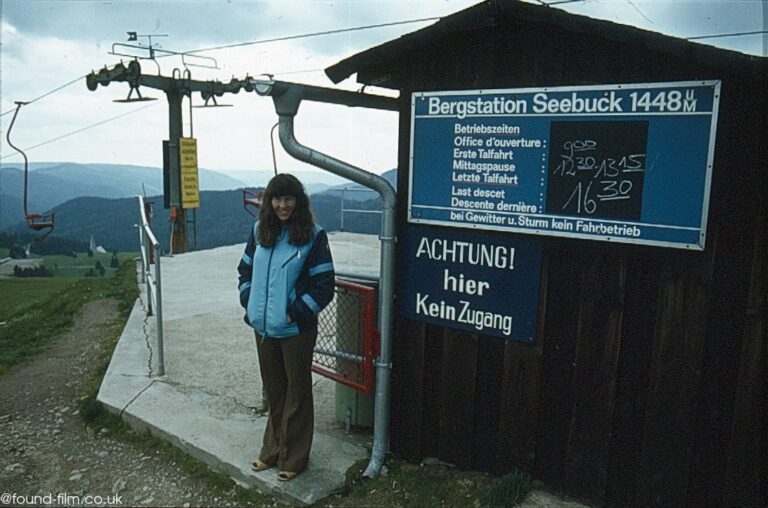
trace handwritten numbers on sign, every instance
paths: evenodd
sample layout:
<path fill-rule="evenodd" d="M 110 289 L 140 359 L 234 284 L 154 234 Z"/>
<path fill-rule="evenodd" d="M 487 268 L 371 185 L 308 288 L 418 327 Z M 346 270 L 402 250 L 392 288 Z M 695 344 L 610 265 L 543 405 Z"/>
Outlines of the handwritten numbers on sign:
<path fill-rule="evenodd" d="M 639 220 L 641 215 L 643 182 L 645 169 L 648 122 L 643 121 L 596 121 L 592 122 L 552 122 L 550 133 L 549 178 L 546 211 L 553 214 L 564 214 L 609 219 Z"/>

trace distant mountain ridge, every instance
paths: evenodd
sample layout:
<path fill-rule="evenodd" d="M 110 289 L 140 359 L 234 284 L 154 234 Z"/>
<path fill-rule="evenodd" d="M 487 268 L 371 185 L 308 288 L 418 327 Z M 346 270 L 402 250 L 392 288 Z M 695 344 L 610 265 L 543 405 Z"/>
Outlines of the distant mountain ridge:
<path fill-rule="evenodd" d="M 108 250 L 138 250 L 138 233 L 134 226 L 138 221 L 138 207 L 135 195 L 143 192 L 135 192 L 126 197 L 111 198 L 107 197 L 80 196 L 55 206 L 56 224 L 52 236 L 78 241 L 88 242 L 91 236 Z M 202 191 L 200 207 L 196 212 L 197 220 L 198 248 L 202 249 L 244 242 L 254 219 L 242 208 L 242 191 L 238 190 Z M 340 224 L 340 205 L 341 195 L 337 188 L 311 195 L 312 206 L 317 222 L 329 231 L 339 230 Z M 0 229 L 10 233 L 27 233 L 21 212 L 21 197 L 6 193 L 6 187 L 3 183 L 0 187 Z M 148 200 L 155 203 L 154 231 L 165 251 L 169 243 L 169 231 L 168 212 L 163 207 L 162 188 L 152 194 L 146 184 Z M 380 216 L 372 214 L 349 213 L 344 216 L 345 231 L 375 234 L 379 232 Z M 354 194 L 365 195 L 366 199 L 355 202 L 354 208 L 376 210 L 381 208 L 380 201 L 375 193 L 346 193 L 345 199 Z M 382 175 L 389 181 L 396 180 L 396 171 L 392 170 Z M 48 211 L 32 205 L 32 194 L 36 189 L 30 189 L 30 211 Z M 32 170 L 30 178 L 41 171 L 45 174 L 45 168 Z M 193 227 L 189 225 L 189 235 L 191 239 Z M 87 189 L 96 189 L 96 182 Z M 350 182 L 346 186 L 351 187 L 357 185 Z M 10 170 L 3 168 L 0 175 Z M 193 217 L 190 210 L 188 217 Z"/>
<path fill-rule="evenodd" d="M 138 231 L 135 226 L 139 220 L 138 200 L 134 198 L 113 199 L 89 197 L 79 197 L 57 207 L 55 228 L 51 234 L 51 238 L 60 238 L 87 243 L 92 235 L 95 242 L 108 250 L 137 251 L 139 247 Z M 193 231 L 197 230 L 198 249 L 205 249 L 245 242 L 255 219 L 245 211 L 242 204 L 242 193 L 238 190 L 225 191 L 203 191 L 200 196 L 200 208 L 194 212 L 187 210 L 189 220 L 196 216 L 197 225 L 188 224 L 188 236 L 191 242 L 194 236 Z M 328 231 L 340 230 L 340 198 L 332 194 L 322 193 L 312 196 L 312 208 L 316 221 Z M 151 226 L 164 252 L 168 252 L 170 240 L 170 224 L 167 211 L 163 207 L 161 195 L 146 199 L 154 203 L 154 216 L 151 220 Z M 373 234 L 379 233 L 380 216 L 372 214 L 345 214 L 345 231 Z M 381 209 L 380 199 L 376 198 L 355 204 L 356 208 L 371 210 Z M 11 234 L 26 234 L 30 231 L 22 222 L 3 230 Z"/>
<path fill-rule="evenodd" d="M 28 184 L 28 212 L 33 213 L 47 212 L 70 200 L 80 197 L 88 196 L 114 199 L 144 195 L 157 195 L 163 193 L 162 168 L 114 164 L 42 163 L 31 163 Z M 23 164 L 3 164 L 0 168 L 0 229 L 6 228 L 23 220 Z M 246 186 L 244 182 L 221 173 L 201 168 L 199 174 L 201 190 L 221 190 L 234 189 Z"/>
<path fill-rule="evenodd" d="M 340 196 L 343 194 L 345 200 L 356 201 L 366 201 L 376 197 L 377 193 L 373 190 L 353 182 L 347 182 L 347 183 L 336 185 L 324 191 L 324 193 L 329 193 Z M 397 186 L 397 169 L 392 169 L 380 175 L 392 185 L 396 190 Z"/>

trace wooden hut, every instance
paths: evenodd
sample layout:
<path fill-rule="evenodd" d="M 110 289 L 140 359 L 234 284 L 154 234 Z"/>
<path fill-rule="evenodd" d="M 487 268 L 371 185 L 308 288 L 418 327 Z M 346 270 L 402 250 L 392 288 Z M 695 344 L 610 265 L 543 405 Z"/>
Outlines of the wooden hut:
<path fill-rule="evenodd" d="M 482 233 L 490 244 L 526 235 L 541 247 L 538 305 L 534 311 L 535 335 L 529 344 L 396 315 L 393 360 L 391 448 L 398 455 L 415 461 L 431 455 L 458 465 L 501 473 L 517 468 L 566 493 L 611 506 L 757 506 L 766 504 L 766 338 L 766 303 L 768 152 L 766 144 L 768 67 L 763 59 L 528 3 L 501 0 L 484 2 L 444 18 L 433 25 L 349 57 L 325 70 L 335 83 L 356 73 L 358 82 L 401 91 L 398 166 L 398 274 L 408 273 L 402 237 L 416 226 L 408 220 L 413 92 L 507 89 L 687 81 L 719 80 L 721 84 L 706 225 L 706 246 L 700 251 L 546 235 L 529 235 L 489 230 Z M 399 277 L 396 287 L 399 299 L 407 282 Z M 428 225 L 419 231 L 447 229 Z M 477 232 L 451 228 L 453 234 Z"/>

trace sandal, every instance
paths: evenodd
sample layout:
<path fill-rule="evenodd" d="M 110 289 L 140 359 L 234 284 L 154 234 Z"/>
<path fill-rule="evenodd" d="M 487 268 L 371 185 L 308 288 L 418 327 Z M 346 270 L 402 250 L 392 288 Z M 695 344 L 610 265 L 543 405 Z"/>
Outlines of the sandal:
<path fill-rule="evenodd" d="M 254 471 L 258 472 L 263 471 L 269 469 L 275 465 L 273 464 L 268 464 L 258 459 L 251 463 L 251 469 Z"/>
<path fill-rule="evenodd" d="M 289 481 L 296 477 L 298 474 L 297 472 L 281 471 L 280 471 L 277 476 L 279 481 Z"/>

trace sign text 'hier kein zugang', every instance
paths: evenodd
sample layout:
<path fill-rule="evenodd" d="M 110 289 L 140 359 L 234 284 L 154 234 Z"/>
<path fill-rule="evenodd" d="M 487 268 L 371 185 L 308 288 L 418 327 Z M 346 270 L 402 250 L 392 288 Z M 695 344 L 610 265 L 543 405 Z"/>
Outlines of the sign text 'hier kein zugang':
<path fill-rule="evenodd" d="M 446 228 L 428 228 L 409 225 L 403 235 L 403 254 L 408 261 L 403 264 L 402 285 L 399 300 L 403 315 L 411 319 L 485 335 L 531 343 L 535 340 L 537 314 L 540 286 L 541 247 L 535 238 L 509 235 L 496 235 L 492 238 L 482 231 L 462 231 Z"/>
<path fill-rule="evenodd" d="M 411 159 L 409 203 L 409 222 L 694 249 L 704 249 L 720 81 L 701 81 L 597 86 L 413 93 L 412 100 Z"/>

